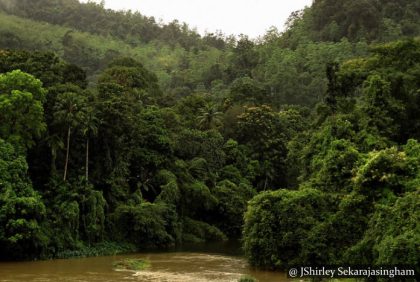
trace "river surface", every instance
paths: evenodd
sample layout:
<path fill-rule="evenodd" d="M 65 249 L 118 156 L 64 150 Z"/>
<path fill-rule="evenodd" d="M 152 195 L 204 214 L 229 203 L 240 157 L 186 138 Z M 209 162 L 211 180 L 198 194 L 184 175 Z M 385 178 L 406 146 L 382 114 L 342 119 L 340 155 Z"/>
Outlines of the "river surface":
<path fill-rule="evenodd" d="M 198 282 L 217 281 L 224 282 L 237 281 L 244 274 L 252 275 L 261 282 L 282 282 L 289 281 L 284 273 L 260 271 L 250 268 L 237 247 L 230 244 L 221 244 L 207 245 L 196 245 L 174 250 L 162 252 L 144 252 L 135 254 L 73 259 L 66 259 L 43 261 L 21 262 L 0 262 L 0 281 L 5 282 L 25 281 L 50 282 L 89 282 L 140 281 L 182 282 Z M 151 263 L 151 267 L 142 271 L 118 271 L 113 268 L 113 263 L 126 258 L 148 259 Z"/>

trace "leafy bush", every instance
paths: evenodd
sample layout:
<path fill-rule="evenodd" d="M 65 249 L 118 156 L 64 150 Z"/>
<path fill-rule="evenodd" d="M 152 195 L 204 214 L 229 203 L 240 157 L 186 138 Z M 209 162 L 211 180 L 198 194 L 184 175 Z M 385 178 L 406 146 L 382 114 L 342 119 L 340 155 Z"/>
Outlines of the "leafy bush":
<path fill-rule="evenodd" d="M 227 236 L 216 227 L 201 221 L 194 220 L 190 218 L 186 217 L 183 221 L 183 237 L 182 241 L 187 242 L 200 243 L 204 242 L 219 241 L 223 241 L 227 240 Z"/>
<path fill-rule="evenodd" d="M 77 246 L 72 249 L 66 249 L 58 252 L 54 254 L 48 254 L 42 258 L 58 258 L 65 259 L 79 257 L 103 256 L 110 255 L 122 254 L 127 253 L 133 253 L 139 250 L 133 245 L 128 243 L 120 242 L 102 241 L 102 242 L 88 246 L 79 243 Z"/>
<path fill-rule="evenodd" d="M 29 258 L 39 256 L 46 249 L 49 239 L 44 232 L 42 224 L 46 217 L 46 208 L 39 194 L 34 190 L 30 181 L 27 175 L 28 166 L 24 157 L 17 154 L 13 146 L 0 138 L 0 247 L 2 250 L 0 258 Z"/>
<path fill-rule="evenodd" d="M 355 178 L 356 188 L 361 194 L 367 195 L 376 199 L 391 197 L 394 197 L 405 192 L 405 185 L 408 179 L 412 178 L 417 171 L 413 171 L 409 165 L 405 152 L 398 151 L 395 147 L 384 150 L 370 153 L 367 160 L 358 170 Z"/>
<path fill-rule="evenodd" d="M 278 269 L 283 269 L 290 265 L 296 265 L 308 263 L 303 255 L 303 243 L 309 236 L 312 229 L 328 217 L 328 210 L 331 209 L 331 198 L 327 195 L 317 190 L 311 189 L 306 189 L 298 191 L 281 190 L 270 192 L 265 192 L 258 195 L 250 201 L 245 217 L 244 234 L 243 242 L 246 255 L 252 265 L 265 268 Z"/>
<path fill-rule="evenodd" d="M 252 187 L 245 183 L 241 183 L 238 185 L 227 180 L 219 182 L 213 190 L 213 195 L 219 200 L 214 215 L 215 223 L 224 233 L 230 237 L 240 237 L 243 224 L 243 216 L 246 210 L 248 201 L 256 194 L 255 190 Z"/>
<path fill-rule="evenodd" d="M 127 241 L 133 243 L 138 247 L 165 247 L 174 245 L 178 238 L 179 232 L 177 224 L 178 221 L 176 212 L 163 203 L 158 203 L 154 204 L 150 203 L 141 203 L 139 206 L 133 206 L 121 205 L 117 208 L 112 216 L 113 222 L 116 228 L 117 235 L 116 237 L 123 241 Z"/>
<path fill-rule="evenodd" d="M 348 251 L 347 256 L 349 261 L 354 263 L 359 262 L 371 262 L 376 265 L 411 265 L 416 266 L 416 273 L 420 270 L 418 266 L 420 261 L 420 256 L 418 251 L 420 246 L 420 195 L 419 190 L 414 192 L 410 192 L 399 198 L 394 204 L 390 205 L 379 204 L 376 209 L 369 222 L 368 227 L 363 238 Z"/>

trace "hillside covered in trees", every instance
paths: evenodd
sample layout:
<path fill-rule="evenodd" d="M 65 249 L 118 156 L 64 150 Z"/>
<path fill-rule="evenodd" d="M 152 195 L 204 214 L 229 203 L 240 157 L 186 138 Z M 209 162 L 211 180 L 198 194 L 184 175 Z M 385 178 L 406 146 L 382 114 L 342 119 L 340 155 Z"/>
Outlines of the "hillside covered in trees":
<path fill-rule="evenodd" d="M 272 29 L 259 39 L 212 34 L 200 35 L 185 24 L 177 22 L 162 24 L 137 12 L 118 12 L 105 9 L 103 4 L 82 4 L 75 0 L 0 0 L 0 241 L 0 259 L 27 259 L 102 254 L 153 247 L 164 248 L 188 242 L 206 242 L 240 238 L 251 265 L 280 271 L 297 264 L 414 265 L 418 274 L 420 262 L 420 58 L 420 2 L 400 0 L 315 0 L 312 6 L 291 15 L 283 32 Z"/>

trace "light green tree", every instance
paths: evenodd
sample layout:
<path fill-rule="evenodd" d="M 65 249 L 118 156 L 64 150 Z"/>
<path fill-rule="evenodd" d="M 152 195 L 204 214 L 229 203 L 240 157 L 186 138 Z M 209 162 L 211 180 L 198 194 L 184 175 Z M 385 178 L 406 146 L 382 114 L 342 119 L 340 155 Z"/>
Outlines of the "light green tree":
<path fill-rule="evenodd" d="M 34 139 L 41 136 L 47 127 L 44 121 L 44 116 L 43 103 L 45 95 L 45 91 L 42 87 L 42 83 L 34 77 L 19 70 L 17 70 L 4 74 L 0 74 L 0 137 L 18 146 L 22 151 L 34 145 Z"/>

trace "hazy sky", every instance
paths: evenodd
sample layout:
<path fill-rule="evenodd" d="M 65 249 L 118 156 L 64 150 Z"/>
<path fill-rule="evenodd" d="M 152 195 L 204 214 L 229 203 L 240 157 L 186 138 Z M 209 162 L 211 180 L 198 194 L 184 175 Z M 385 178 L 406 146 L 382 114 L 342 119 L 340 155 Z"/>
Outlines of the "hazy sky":
<path fill-rule="evenodd" d="M 138 10 L 144 15 L 149 16 L 153 16 L 157 19 L 162 19 L 165 23 L 177 18 L 180 22 L 186 22 L 192 27 L 196 27 L 201 34 L 205 31 L 213 32 L 217 30 L 221 30 L 226 34 L 238 34 L 242 33 L 254 37 L 264 34 L 269 27 L 275 26 L 282 30 L 285 22 L 291 12 L 301 9 L 312 3 L 312 0 L 105 0 L 106 6 L 108 8 L 119 10 Z"/>

